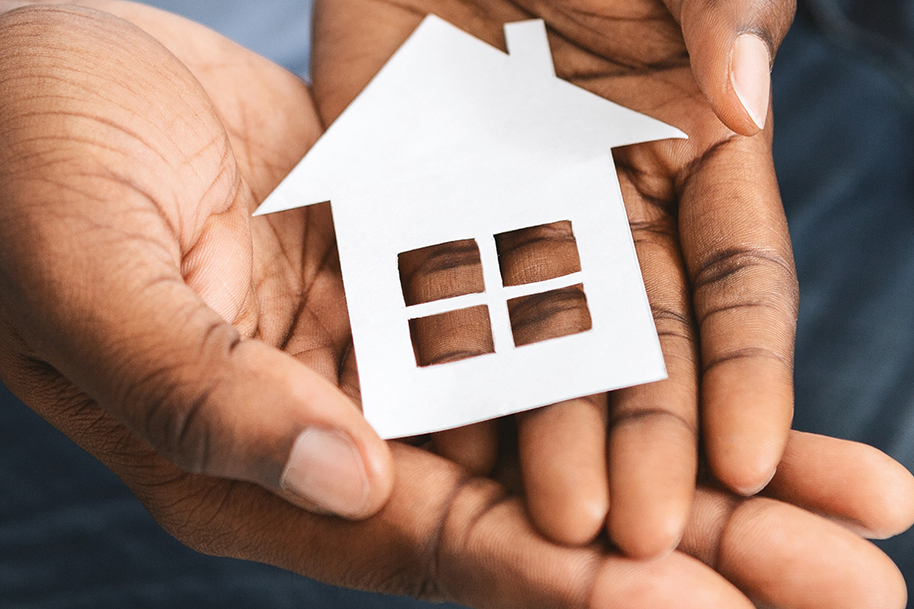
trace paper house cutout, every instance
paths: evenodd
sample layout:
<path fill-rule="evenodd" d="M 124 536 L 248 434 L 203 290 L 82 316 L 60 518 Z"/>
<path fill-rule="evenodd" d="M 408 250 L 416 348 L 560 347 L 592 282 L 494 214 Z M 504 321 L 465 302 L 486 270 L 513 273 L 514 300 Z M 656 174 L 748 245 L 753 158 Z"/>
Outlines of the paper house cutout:
<path fill-rule="evenodd" d="M 610 149 L 639 142 L 686 136 L 677 129 L 603 99 L 556 77 L 544 25 L 539 19 L 505 25 L 508 55 L 436 17 L 429 15 L 256 213 L 261 215 L 330 200 L 357 362 L 364 415 L 383 438 L 401 437 L 454 427 L 569 399 L 665 378 L 663 359 L 639 269 Z M 420 248 L 468 239 L 479 248 L 484 291 L 407 307 L 400 282 L 398 255 Z M 565 276 L 530 284 L 503 287 L 494 235 L 558 221 L 571 222 L 582 270 Z M 493 353 L 438 365 L 419 367 L 410 336 L 409 320 L 484 305 L 490 317 Z M 515 346 L 507 306 L 508 300 L 574 285 L 582 286 L 591 316 L 591 330 L 522 346 Z"/>

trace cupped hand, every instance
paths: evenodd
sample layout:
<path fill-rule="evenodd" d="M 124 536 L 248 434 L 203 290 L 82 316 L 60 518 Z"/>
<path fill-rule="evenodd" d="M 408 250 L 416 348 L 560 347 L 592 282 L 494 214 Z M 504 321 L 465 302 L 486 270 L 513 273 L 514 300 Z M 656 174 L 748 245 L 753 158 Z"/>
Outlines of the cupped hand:
<path fill-rule="evenodd" d="M 390 494 L 393 478 L 389 450 L 364 420 L 355 401 L 356 377 L 329 209 L 307 210 L 251 220 L 251 212 L 322 132 L 307 89 L 298 78 L 200 26 L 159 11 L 128 4 L 96 2 L 78 6 L 31 6 L 2 15 L 0 147 L 0 271 L 4 381 L 25 400 L 93 401 L 162 454 L 189 471 L 257 483 L 304 507 L 359 519 L 377 511 Z M 124 20 L 89 7 L 116 11 L 156 34 L 158 40 Z"/>
<path fill-rule="evenodd" d="M 790 243 L 771 160 L 771 122 L 768 118 L 768 65 L 793 16 L 794 3 L 739 0 L 711 3 L 688 0 L 436 1 L 334 0 L 316 3 L 312 86 L 320 115 L 326 124 L 338 116 L 429 11 L 493 45 L 504 48 L 503 23 L 537 17 L 545 19 L 558 76 L 611 100 L 681 128 L 690 138 L 632 146 L 613 151 L 624 199 L 668 371 L 666 381 L 563 403 L 517 416 L 517 434 L 528 508 L 539 530 L 555 541 L 571 544 L 587 543 L 605 526 L 613 542 L 632 557 L 660 556 L 677 545 L 690 513 L 699 458 L 699 434 L 713 475 L 734 492 L 748 496 L 761 490 L 773 476 L 787 439 L 793 409 L 792 366 L 798 295 Z M 506 273 L 566 263 L 567 226 L 533 229 L 501 252 Z M 435 435 L 434 442 L 439 453 L 476 471 L 488 471 L 497 455 L 498 426 L 491 422 Z M 583 330 L 574 302 L 566 299 L 523 320 L 514 330 L 535 339 Z M 466 328 L 458 340 L 438 347 L 442 353 L 472 349 Z"/>

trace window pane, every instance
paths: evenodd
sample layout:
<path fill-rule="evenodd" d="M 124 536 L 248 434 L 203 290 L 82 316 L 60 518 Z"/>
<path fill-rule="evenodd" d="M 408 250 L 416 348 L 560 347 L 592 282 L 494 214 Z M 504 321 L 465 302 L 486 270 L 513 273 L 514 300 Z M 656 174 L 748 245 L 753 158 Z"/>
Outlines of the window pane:
<path fill-rule="evenodd" d="M 515 345 L 520 346 L 591 330 L 592 322 L 582 283 L 572 286 L 508 300 L 508 308 Z"/>
<path fill-rule="evenodd" d="M 527 284 L 564 276 L 581 270 L 579 255 L 570 221 L 561 221 L 553 223 L 526 228 L 499 234 L 495 236 L 503 285 L 510 286 Z"/>
<path fill-rule="evenodd" d="M 451 362 L 494 352 L 494 347 L 488 308 L 485 304 L 475 307 L 460 309 L 426 317 L 409 320 L 409 327 L 417 363 L 421 367 Z"/>
<path fill-rule="evenodd" d="M 407 306 L 470 294 L 483 292 L 485 288 L 479 250 L 476 241 L 472 239 L 465 239 L 413 250 L 399 254 L 398 259 L 402 291 Z"/>

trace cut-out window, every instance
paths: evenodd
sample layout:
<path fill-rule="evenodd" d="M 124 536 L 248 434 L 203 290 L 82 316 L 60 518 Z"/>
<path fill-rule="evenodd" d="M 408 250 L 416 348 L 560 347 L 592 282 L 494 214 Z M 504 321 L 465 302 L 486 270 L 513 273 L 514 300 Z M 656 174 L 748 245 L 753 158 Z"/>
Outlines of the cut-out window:
<path fill-rule="evenodd" d="M 503 285 L 510 286 L 529 284 L 572 274 L 581 270 L 577 246 L 571 227 L 571 221 L 561 221 L 498 234 L 495 238 Z"/>
<path fill-rule="evenodd" d="M 398 257 L 401 285 L 408 312 L 409 328 L 417 364 L 422 367 L 446 363 L 495 352 L 506 347 L 508 331 L 516 347 L 588 331 L 593 327 L 583 283 L 580 278 L 581 263 L 570 220 L 505 232 L 484 238 L 459 240 L 403 252 Z M 486 263 L 494 267 L 497 259 L 498 271 L 483 268 L 480 244 L 486 247 Z"/>
<path fill-rule="evenodd" d="M 494 347 L 489 312 L 486 304 L 473 307 L 449 311 L 442 313 L 410 320 L 409 327 L 417 364 L 422 367 L 456 361 L 494 352 Z"/>
<path fill-rule="evenodd" d="M 413 250 L 399 254 L 398 260 L 401 284 L 405 301 L 408 306 L 485 291 L 479 249 L 475 239 L 466 239 Z"/>
<path fill-rule="evenodd" d="M 508 300 L 508 309 L 515 345 L 520 346 L 579 333 L 592 329 L 592 322 L 582 283 L 571 286 L 529 295 Z"/>

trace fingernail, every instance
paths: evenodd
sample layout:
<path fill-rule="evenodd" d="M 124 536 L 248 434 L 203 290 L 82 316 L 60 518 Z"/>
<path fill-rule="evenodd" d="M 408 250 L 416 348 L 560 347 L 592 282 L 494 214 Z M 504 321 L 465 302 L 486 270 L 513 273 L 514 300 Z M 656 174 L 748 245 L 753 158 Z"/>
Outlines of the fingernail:
<path fill-rule="evenodd" d="M 346 434 L 314 427 L 302 432 L 295 442 L 280 481 L 281 488 L 297 495 L 321 509 L 343 517 L 353 517 L 359 515 L 364 507 L 368 496 L 368 482 L 365 466 L 355 445 Z"/>
<path fill-rule="evenodd" d="M 870 540 L 884 540 L 894 535 L 891 533 L 876 532 L 853 520 L 840 518 L 835 516 L 822 515 L 827 519 L 849 530 L 860 537 Z"/>
<path fill-rule="evenodd" d="M 731 83 L 742 105 L 753 121 L 760 129 L 764 127 L 768 112 L 770 89 L 770 59 L 768 47 L 759 37 L 751 34 L 743 34 L 738 37 L 735 43 L 731 63 Z"/>
<path fill-rule="evenodd" d="M 772 469 L 765 482 L 755 487 L 748 488 L 746 487 L 735 487 L 734 490 L 739 494 L 746 497 L 750 497 L 758 494 L 768 486 L 773 479 L 777 472 L 776 468 Z"/>

